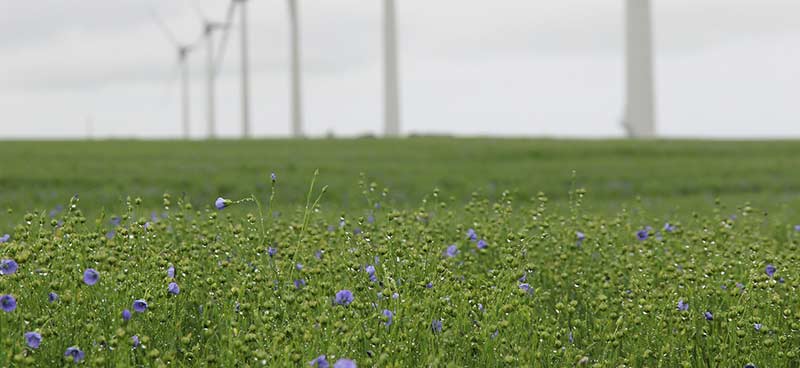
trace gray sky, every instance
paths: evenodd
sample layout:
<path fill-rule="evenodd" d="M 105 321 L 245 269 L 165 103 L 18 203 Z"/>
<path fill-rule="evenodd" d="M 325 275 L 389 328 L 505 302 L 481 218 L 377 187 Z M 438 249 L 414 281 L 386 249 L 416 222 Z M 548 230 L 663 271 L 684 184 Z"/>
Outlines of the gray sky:
<path fill-rule="evenodd" d="M 619 123 L 623 105 L 623 0 L 542 1 L 524 0 L 397 0 L 400 47 L 402 130 L 406 133 L 445 133 L 461 135 L 513 135 L 572 137 L 615 137 L 624 134 Z M 182 41 L 195 41 L 201 28 L 188 0 L 50 0 L 22 1 L 0 0 L 0 138 L 44 137 L 85 137 L 89 120 L 96 137 L 171 137 L 180 135 L 179 94 L 175 52 L 157 28 L 149 12 L 154 8 Z M 657 130 L 667 137 L 800 137 L 800 2 L 791 0 L 654 0 L 656 68 Z M 382 131 L 381 0 L 301 0 L 306 132 L 319 137 L 329 131 L 349 136 Z M 250 0 L 253 131 L 257 136 L 285 136 L 289 134 L 288 40 L 285 0 Z M 237 136 L 240 125 L 238 29 L 234 28 L 218 85 L 218 130 L 221 136 Z M 205 135 L 204 49 L 192 54 L 192 131 L 197 138 Z M 228 4 L 223 0 L 197 0 L 205 13 L 221 21 Z"/>

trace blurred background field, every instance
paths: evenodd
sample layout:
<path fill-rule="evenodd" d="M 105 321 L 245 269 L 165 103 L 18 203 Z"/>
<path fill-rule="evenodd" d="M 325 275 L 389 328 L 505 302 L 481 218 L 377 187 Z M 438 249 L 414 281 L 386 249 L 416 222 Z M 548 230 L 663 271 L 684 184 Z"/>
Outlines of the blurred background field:
<path fill-rule="evenodd" d="M 624 208 L 641 208 L 660 216 L 706 210 L 713 207 L 717 198 L 732 209 L 749 201 L 754 207 L 780 213 L 787 222 L 796 217 L 800 196 L 800 144 L 792 141 L 698 141 L 554 140 L 419 137 L 399 140 L 354 139 L 211 141 L 95 141 L 3 142 L 0 149 L 0 208 L 12 211 L 1 211 L 0 225 L 17 224 L 25 210 L 50 211 L 66 204 L 73 194 L 80 194 L 82 210 L 91 217 L 104 208 L 107 214 L 122 210 L 126 196 L 143 198 L 143 208 L 160 209 L 162 193 L 169 192 L 174 198 L 183 195 L 196 206 L 210 206 L 217 196 L 236 199 L 256 194 L 265 202 L 269 192 L 269 173 L 278 174 L 277 210 L 293 209 L 304 204 L 309 182 L 315 169 L 320 170 L 319 183 L 330 187 L 321 204 L 328 209 L 344 211 L 367 208 L 360 183 L 361 173 L 380 190 L 389 188 L 385 203 L 397 208 L 414 208 L 436 188 L 456 204 L 466 203 L 474 191 L 493 199 L 508 189 L 517 200 L 527 200 L 542 191 L 563 209 L 572 183 L 587 190 L 586 211 L 612 214 Z"/>

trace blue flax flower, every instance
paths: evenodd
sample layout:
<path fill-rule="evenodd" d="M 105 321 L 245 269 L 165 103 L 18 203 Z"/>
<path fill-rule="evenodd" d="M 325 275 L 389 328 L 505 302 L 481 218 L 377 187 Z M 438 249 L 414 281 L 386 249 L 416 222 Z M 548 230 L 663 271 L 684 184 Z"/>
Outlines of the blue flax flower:
<path fill-rule="evenodd" d="M 138 313 L 142 313 L 145 312 L 148 307 L 148 305 L 146 301 L 141 299 L 138 299 L 133 302 L 132 306 L 134 311 Z"/>
<path fill-rule="evenodd" d="M 770 264 L 768 264 L 765 269 L 766 274 L 771 278 L 775 273 L 777 270 L 777 269 L 774 265 Z"/>
<path fill-rule="evenodd" d="M 180 289 L 177 283 L 173 282 L 171 282 L 168 286 L 168 291 L 170 294 L 177 295 L 180 293 Z"/>
<path fill-rule="evenodd" d="M 335 298 L 334 300 L 335 304 L 342 305 L 346 306 L 352 303 L 354 299 L 354 297 L 351 291 L 344 289 L 346 290 L 341 290 L 336 293 Z"/>
<path fill-rule="evenodd" d="M 0 296 L 0 309 L 1 309 L 6 312 L 11 312 L 15 310 L 17 306 L 17 303 L 15 298 L 11 295 L 6 294 L 8 295 L 4 295 Z"/>
<path fill-rule="evenodd" d="M 334 368 L 357 368 L 356 364 L 353 360 L 342 358 L 343 359 L 339 359 L 334 365 Z"/>
<path fill-rule="evenodd" d="M 83 282 L 87 285 L 91 286 L 96 284 L 98 282 L 100 275 L 98 271 L 94 269 L 90 268 L 84 271 L 83 278 Z"/>
<path fill-rule="evenodd" d="M 16 272 L 18 268 L 18 264 L 12 259 L 2 259 L 4 260 L 0 260 L 0 275 L 10 275 Z"/>
<path fill-rule="evenodd" d="M 65 357 L 71 357 L 75 363 L 77 363 L 83 360 L 85 356 L 85 353 L 77 347 L 74 346 L 72 347 L 67 348 L 64 354 Z"/>
<path fill-rule="evenodd" d="M 319 356 L 310 362 L 309 365 L 313 367 L 316 366 L 316 368 L 329 368 L 329 364 L 326 358 L 326 354 L 325 356 L 324 354 Z"/>
<path fill-rule="evenodd" d="M 42 340 L 42 335 L 36 332 L 28 332 L 24 334 L 27 346 L 33 349 L 38 349 Z"/>

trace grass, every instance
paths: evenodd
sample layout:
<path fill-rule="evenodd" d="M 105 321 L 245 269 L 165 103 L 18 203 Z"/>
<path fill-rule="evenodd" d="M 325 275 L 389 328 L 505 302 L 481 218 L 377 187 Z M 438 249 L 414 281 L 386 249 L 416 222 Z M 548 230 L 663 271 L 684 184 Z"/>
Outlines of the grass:
<path fill-rule="evenodd" d="M 37 366 L 72 365 L 64 350 L 74 345 L 85 352 L 84 364 L 95 366 L 300 366 L 324 354 L 331 364 L 342 358 L 353 359 L 360 367 L 451 366 L 607 367 L 630 366 L 742 367 L 750 361 L 760 367 L 798 367 L 800 321 L 796 219 L 796 142 L 640 142 L 423 139 L 403 140 L 200 142 L 7 142 L 0 145 L 0 189 L 10 240 L 0 245 L 0 258 L 18 263 L 18 271 L 0 276 L 0 295 L 13 295 L 18 307 L 0 314 L 0 366 Z M 125 322 L 121 316 L 139 298 L 147 301 L 148 309 Z M 349 305 L 334 304 L 335 293 L 346 288 L 355 296 Z M 39 349 L 26 346 L 25 333 L 36 331 L 43 337 Z M 101 277 L 93 287 L 83 283 L 83 272 L 95 268 Z M 221 211 L 212 207 L 218 194 L 234 202 Z M 180 285 L 179 295 L 168 293 L 169 282 Z M 166 274 L 171 265 L 176 271 L 173 279 Z M 64 209 L 48 213 L 60 202 Z M 60 297 L 49 303 L 50 292 Z M 365 269 L 375 266 L 373 278 Z"/>

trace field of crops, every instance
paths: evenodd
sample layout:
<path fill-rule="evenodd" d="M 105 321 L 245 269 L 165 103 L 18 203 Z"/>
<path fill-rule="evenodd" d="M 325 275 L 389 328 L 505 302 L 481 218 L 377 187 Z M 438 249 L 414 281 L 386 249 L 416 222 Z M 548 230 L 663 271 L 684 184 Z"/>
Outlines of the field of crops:
<path fill-rule="evenodd" d="M 0 219 L 0 254 L 0 366 L 176 366 L 451 367 L 479 366 L 568 367 L 800 367 L 799 223 L 800 145 L 793 142 L 661 142 L 506 140 L 419 138 L 406 140 L 195 142 L 3 142 L 0 146 L 0 208 L 8 208 Z"/>

